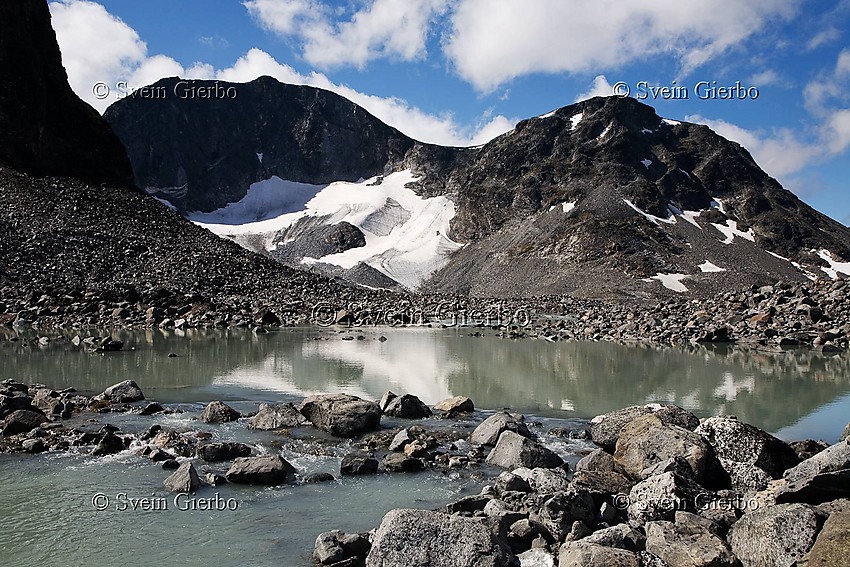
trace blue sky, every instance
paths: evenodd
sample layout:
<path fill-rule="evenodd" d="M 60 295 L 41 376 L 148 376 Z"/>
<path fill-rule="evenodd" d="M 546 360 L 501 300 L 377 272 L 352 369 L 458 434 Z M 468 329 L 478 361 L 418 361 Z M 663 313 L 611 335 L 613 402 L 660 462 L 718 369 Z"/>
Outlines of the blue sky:
<path fill-rule="evenodd" d="M 73 89 L 100 111 L 116 99 L 115 86 L 121 80 L 136 88 L 170 75 L 245 82 L 265 73 L 284 81 L 310 84 L 340 92 L 413 137 L 430 142 L 460 145 L 479 144 L 511 128 L 517 120 L 544 113 L 591 95 L 611 94 L 613 85 L 623 82 L 635 97 L 652 87 L 679 87 L 675 100 L 649 95 L 643 100 L 665 117 L 704 123 L 748 148 L 762 167 L 815 208 L 850 225 L 850 1 L 741 0 L 415 0 L 180 0 L 103 0 L 99 2 L 64 0 L 51 3 L 54 25 Z M 695 86 L 701 82 L 758 89 L 757 100 L 716 100 L 700 98 Z M 93 95 L 93 85 L 103 81 L 111 90 L 104 98 Z"/>

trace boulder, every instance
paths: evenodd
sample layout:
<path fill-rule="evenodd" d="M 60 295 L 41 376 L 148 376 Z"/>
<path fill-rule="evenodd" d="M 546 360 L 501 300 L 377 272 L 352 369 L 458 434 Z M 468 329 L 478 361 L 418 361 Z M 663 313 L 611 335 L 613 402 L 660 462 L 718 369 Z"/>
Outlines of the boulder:
<path fill-rule="evenodd" d="M 65 405 L 57 392 L 46 388 L 39 388 L 34 396 L 31 403 L 35 407 L 47 415 L 59 415 L 64 411 Z"/>
<path fill-rule="evenodd" d="M 791 483 L 803 481 L 814 477 L 819 474 L 838 471 L 844 469 L 850 468 L 850 440 L 841 441 L 818 453 L 812 457 L 801 462 L 792 468 L 786 470 L 783 477 Z"/>
<path fill-rule="evenodd" d="M 797 455 L 799 460 L 802 461 L 812 457 L 829 447 L 830 446 L 822 441 L 808 439 L 810 440 L 795 441 L 788 444 L 794 450 Z"/>
<path fill-rule="evenodd" d="M 569 483 L 567 471 L 562 468 L 534 468 L 532 469 L 521 467 L 512 471 L 512 473 L 526 482 L 534 492 L 541 493 L 551 493 L 560 492 L 568 489 Z"/>
<path fill-rule="evenodd" d="M 844 441 L 850 438 L 850 423 L 848 423 L 845 427 L 840 437 L 839 441 Z"/>
<path fill-rule="evenodd" d="M 688 462 L 697 480 L 702 478 L 707 464 L 713 456 L 713 451 L 706 441 L 698 434 L 679 426 L 665 424 L 654 413 L 635 418 L 622 429 L 615 446 L 614 460 L 617 469 L 634 479 L 645 480 L 644 470 L 673 457 L 682 457 Z"/>
<path fill-rule="evenodd" d="M 411 394 L 406 394 L 392 399 L 387 405 L 383 411 L 384 414 L 394 417 L 408 419 L 419 419 L 431 416 L 432 412 L 428 406 L 417 397 Z"/>
<path fill-rule="evenodd" d="M 171 492 L 182 492 L 191 493 L 196 491 L 201 487 L 201 482 L 197 472 L 193 464 L 189 461 L 181 464 L 163 483 L 166 489 Z"/>
<path fill-rule="evenodd" d="M 434 407 L 435 410 L 441 411 L 451 415 L 454 414 L 474 411 L 474 403 L 470 398 L 463 396 L 457 396 L 440 401 Z"/>
<path fill-rule="evenodd" d="M 208 443 L 198 448 L 198 456 L 205 461 L 210 462 L 228 461 L 241 457 L 247 457 L 251 455 L 252 450 L 250 446 L 241 443 L 227 442 L 219 443 Z"/>
<path fill-rule="evenodd" d="M 226 404 L 220 401 L 211 401 L 203 410 L 200 417 L 200 420 L 206 423 L 219 423 L 237 421 L 241 416 L 241 414 Z"/>
<path fill-rule="evenodd" d="M 602 449 L 596 449 L 579 460 L 575 467 L 575 471 L 614 471 L 615 463 L 612 455 Z"/>
<path fill-rule="evenodd" d="M 493 525 L 483 518 L 468 518 L 431 511 L 398 509 L 386 514 L 372 539 L 372 546 L 366 560 L 366 567 L 465 567 L 473 565 L 477 567 L 508 567 L 513 565 L 514 558 L 509 548 L 497 538 Z"/>
<path fill-rule="evenodd" d="M 124 450 L 125 448 L 124 440 L 116 435 L 112 431 L 107 431 L 100 439 L 92 453 L 95 456 L 103 456 L 118 453 Z"/>
<path fill-rule="evenodd" d="M 728 478 L 729 484 L 733 489 L 741 494 L 747 494 L 764 490 L 767 488 L 772 479 L 770 475 L 762 469 L 752 464 L 733 461 L 726 459 L 719 459 L 719 463 Z"/>
<path fill-rule="evenodd" d="M 637 554 L 627 550 L 607 547 L 579 540 L 565 543 L 559 548 L 559 567 L 640 567 L 640 562 Z"/>
<path fill-rule="evenodd" d="M 664 424 L 676 425 L 692 431 L 699 425 L 699 419 L 692 413 L 676 406 L 656 404 L 648 404 L 641 406 L 634 406 L 613 411 L 593 418 L 591 422 L 590 433 L 591 440 L 609 452 L 613 452 L 622 429 L 632 420 L 647 414 L 655 414 Z"/>
<path fill-rule="evenodd" d="M 414 441 L 417 438 L 407 429 L 402 429 L 392 439 L 388 447 L 389 451 L 400 451 L 404 449 L 406 445 Z"/>
<path fill-rule="evenodd" d="M 739 562 L 723 539 L 703 528 L 692 524 L 682 524 L 665 521 L 652 521 L 645 524 L 646 539 L 646 551 L 659 557 L 669 564 L 678 567 L 736 567 Z"/>
<path fill-rule="evenodd" d="M 421 459 L 412 457 L 401 453 L 391 453 L 386 455 L 382 461 L 384 469 L 390 472 L 417 472 L 425 469 L 425 465 Z"/>
<path fill-rule="evenodd" d="M 398 395 L 391 391 L 386 391 L 382 396 L 378 403 L 379 408 L 383 413 L 388 406 L 391 401 L 398 397 Z"/>
<path fill-rule="evenodd" d="M 260 404 L 258 413 L 247 420 L 247 425 L 249 429 L 264 430 L 268 431 L 285 428 L 293 428 L 305 424 L 306 420 L 292 403 L 278 403 L 276 404 Z"/>
<path fill-rule="evenodd" d="M 555 567 L 555 557 L 545 549 L 536 548 L 523 552 L 516 556 L 519 561 L 519 567 Z"/>
<path fill-rule="evenodd" d="M 368 475 L 377 473 L 379 465 L 378 461 L 373 457 L 365 454 L 357 453 L 351 453 L 344 456 L 341 463 L 340 474 L 344 476 Z"/>
<path fill-rule="evenodd" d="M 826 567 L 841 567 L 846 565 L 848 561 L 848 550 L 850 550 L 850 511 L 832 513 L 824 524 L 808 556 L 808 565 Z"/>
<path fill-rule="evenodd" d="M 582 541 L 608 547 L 623 549 L 635 552 L 646 550 L 646 537 L 640 532 L 636 530 L 627 524 L 617 524 L 617 525 L 599 530 L 583 539 Z"/>
<path fill-rule="evenodd" d="M 265 456 L 237 458 L 228 470 L 225 475 L 228 482 L 242 484 L 262 484 L 275 485 L 292 481 L 297 470 L 288 462 L 278 455 L 263 455 Z"/>
<path fill-rule="evenodd" d="M 108 387 L 95 398 L 98 399 L 106 400 L 112 403 L 129 403 L 146 399 L 144 394 L 135 381 L 131 380 L 126 380 Z"/>
<path fill-rule="evenodd" d="M 507 492 L 532 492 L 532 488 L 528 482 L 519 476 L 507 471 L 504 471 L 498 475 L 494 481 L 493 484 L 498 494 L 503 494 Z"/>
<path fill-rule="evenodd" d="M 812 477 L 788 483 L 777 490 L 775 497 L 776 503 L 797 503 L 820 504 L 843 498 L 850 498 L 850 468 L 837 471 L 820 473 Z"/>
<path fill-rule="evenodd" d="M 24 451 L 28 453 L 35 454 L 40 453 L 45 451 L 49 448 L 44 441 L 38 437 L 34 439 L 27 439 L 22 442 L 21 446 Z"/>
<path fill-rule="evenodd" d="M 545 501 L 539 511 L 539 520 L 558 541 L 563 541 L 575 522 L 580 522 L 586 525 L 593 525 L 597 512 L 596 505 L 590 493 L 583 491 L 570 490 L 557 493 Z"/>
<path fill-rule="evenodd" d="M 378 428 L 380 423 L 381 411 L 377 404 L 348 394 L 328 394 L 308 397 L 302 403 L 299 409 L 300 413 L 318 428 L 328 432 L 333 436 L 349 438 L 357 436 L 364 432 Z"/>
<path fill-rule="evenodd" d="M 332 565 L 353 557 L 365 557 L 371 546 L 367 537 L 361 534 L 347 534 L 339 530 L 334 530 L 320 534 L 317 538 L 314 547 L 313 558 L 321 565 Z"/>
<path fill-rule="evenodd" d="M 578 490 L 585 490 L 591 493 L 599 500 L 607 499 L 611 494 L 628 494 L 635 484 L 635 482 L 616 472 L 612 471 L 595 471 L 581 470 L 575 472 L 572 480 L 570 484 L 570 488 Z"/>
<path fill-rule="evenodd" d="M 486 458 L 486 463 L 509 469 L 515 469 L 520 467 L 535 468 L 553 468 L 560 467 L 564 462 L 557 454 L 534 441 L 507 429 L 502 432 L 495 447 Z"/>
<path fill-rule="evenodd" d="M 718 458 L 757 466 L 775 479 L 780 477 L 785 470 L 796 465 L 799 461 L 795 452 L 788 444 L 760 429 L 740 421 L 733 416 L 708 417 L 695 431 L 703 436 L 714 449 Z"/>
<path fill-rule="evenodd" d="M 14 411 L 7 415 L 3 421 L 3 435 L 9 436 L 28 432 L 38 427 L 43 423 L 48 421 L 45 415 L 39 411 L 24 409 L 20 409 Z"/>
<path fill-rule="evenodd" d="M 315 472 L 304 475 L 301 479 L 301 484 L 315 484 L 335 481 L 336 479 L 331 473 L 323 472 Z"/>
<path fill-rule="evenodd" d="M 490 416 L 477 426 L 471 435 L 470 440 L 471 443 L 481 445 L 495 445 L 504 431 L 511 431 L 525 437 L 532 437 L 522 418 L 505 412 L 499 411 Z"/>
<path fill-rule="evenodd" d="M 800 504 L 781 504 L 774 506 L 769 506 L 747 513 L 732 526 L 728 538 L 732 550 L 745 567 L 756 566 L 789 566 L 806 555 L 812 547 L 825 519 L 811 506 Z"/>
<path fill-rule="evenodd" d="M 672 521 L 677 510 L 690 511 L 696 509 L 697 505 L 708 493 L 694 481 L 671 472 L 653 476 L 635 485 L 629 493 L 627 510 L 630 524 L 636 527 L 643 526 L 646 522 L 660 520 Z"/>

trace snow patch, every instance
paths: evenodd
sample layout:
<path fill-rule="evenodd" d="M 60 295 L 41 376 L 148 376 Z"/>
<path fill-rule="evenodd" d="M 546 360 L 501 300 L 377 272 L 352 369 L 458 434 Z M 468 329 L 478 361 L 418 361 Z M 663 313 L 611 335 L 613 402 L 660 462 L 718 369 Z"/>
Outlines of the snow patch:
<path fill-rule="evenodd" d="M 557 110 L 554 110 L 550 112 L 539 116 L 538 117 L 538 118 L 543 119 L 550 118 L 556 115 Z"/>
<path fill-rule="evenodd" d="M 264 153 L 260 152 L 258 153 L 256 153 L 257 158 L 260 164 L 261 163 L 262 165 L 263 161 Z"/>
<path fill-rule="evenodd" d="M 833 259 L 831 252 L 826 249 L 822 249 L 817 252 L 818 256 L 829 263 L 829 267 L 821 267 L 821 270 L 825 272 L 831 279 L 838 279 L 838 272 L 850 276 L 850 262 L 839 262 Z"/>
<path fill-rule="evenodd" d="M 728 270 L 717 266 L 709 261 L 706 261 L 698 266 L 700 270 L 704 273 L 711 273 L 724 272 Z"/>
<path fill-rule="evenodd" d="M 626 204 L 640 214 L 652 222 L 656 224 L 660 223 L 673 224 L 677 223 L 675 215 L 671 214 L 671 216 L 665 219 L 661 218 L 645 212 L 635 205 L 628 199 L 622 199 Z"/>
<path fill-rule="evenodd" d="M 662 119 L 662 122 L 668 125 L 672 126 L 676 126 L 681 124 L 681 122 L 674 120 L 664 118 L 666 119 Z"/>
<path fill-rule="evenodd" d="M 650 134 L 654 133 L 654 131 L 646 128 L 643 128 L 641 131 L 641 133 L 646 134 Z"/>
<path fill-rule="evenodd" d="M 640 161 L 648 170 L 650 166 L 651 164 L 652 166 L 653 161 L 649 159 L 644 159 Z"/>
<path fill-rule="evenodd" d="M 780 255 L 773 252 L 767 251 L 767 253 L 776 258 L 782 260 L 791 262 L 790 261 L 790 259 Z"/>
<path fill-rule="evenodd" d="M 650 282 L 653 280 L 657 280 L 661 282 L 664 287 L 673 291 L 680 293 L 689 292 L 688 288 L 681 281 L 689 276 L 685 274 L 673 273 L 666 274 L 662 273 L 657 273 L 657 275 L 649 278 L 646 278 L 642 281 Z"/>
<path fill-rule="evenodd" d="M 600 134 L 597 138 L 597 140 L 601 140 L 605 138 L 610 131 L 612 127 L 609 123 L 605 128 Z"/>
<path fill-rule="evenodd" d="M 571 130 L 574 130 L 579 123 L 582 119 L 584 114 L 580 112 L 570 117 L 571 126 Z"/>
<path fill-rule="evenodd" d="M 576 204 L 575 202 L 565 202 L 562 204 L 562 208 L 564 213 L 568 213 L 575 208 Z"/>
<path fill-rule="evenodd" d="M 722 200 L 718 198 L 714 197 L 713 197 L 711 202 L 710 203 L 710 207 L 719 209 L 721 213 L 726 214 L 726 212 L 725 207 Z"/>
<path fill-rule="evenodd" d="M 732 220 L 727 220 L 725 225 L 717 223 L 709 223 L 726 236 L 725 240 L 721 241 L 724 244 L 731 244 L 736 236 L 750 241 L 755 243 L 755 236 L 751 228 L 747 232 L 740 231 L 737 227 L 737 222 Z"/>

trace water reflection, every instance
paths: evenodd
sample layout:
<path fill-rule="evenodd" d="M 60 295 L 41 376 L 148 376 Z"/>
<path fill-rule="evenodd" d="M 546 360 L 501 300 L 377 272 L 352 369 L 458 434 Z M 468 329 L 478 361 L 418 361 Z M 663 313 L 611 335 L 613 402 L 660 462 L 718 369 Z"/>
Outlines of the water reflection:
<path fill-rule="evenodd" d="M 836 439 L 850 411 L 850 357 L 826 357 L 807 351 L 769 353 L 737 348 L 630 346 L 605 343 L 552 343 L 531 340 L 513 341 L 490 336 L 474 337 L 464 330 L 408 329 L 358 330 L 352 333 L 321 329 L 288 329 L 263 335 L 231 330 L 214 332 L 186 331 L 115 332 L 133 351 L 102 354 L 86 353 L 62 339 L 41 346 L 29 334 L 12 343 L 8 333 L 0 348 L 1 376 L 94 392 L 122 379 L 135 379 L 150 396 L 166 402 L 218 399 L 263 400 L 299 396 L 315 392 L 344 391 L 375 399 L 386 390 L 415 393 L 430 404 L 451 395 L 469 395 L 481 409 L 506 407 L 547 416 L 587 417 L 639 402 L 664 401 L 687 407 L 699 415 L 732 414 L 768 430 Z M 378 340 L 381 332 L 389 338 L 385 343 Z M 363 340 L 342 340 L 361 334 Z"/>

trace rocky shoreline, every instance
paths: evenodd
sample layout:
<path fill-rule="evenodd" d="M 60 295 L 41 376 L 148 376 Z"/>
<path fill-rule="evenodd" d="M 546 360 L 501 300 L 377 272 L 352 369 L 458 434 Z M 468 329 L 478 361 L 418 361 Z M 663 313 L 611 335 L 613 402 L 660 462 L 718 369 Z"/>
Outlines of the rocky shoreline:
<path fill-rule="evenodd" d="M 316 395 L 294 403 L 261 404 L 257 411 L 244 414 L 221 402 L 208 403 L 198 419 L 205 424 L 235 423 L 254 430 L 274 432 L 286 440 L 293 429 L 320 443 L 348 443 L 338 471 L 304 474 L 284 458 L 279 446 L 266 447 L 218 439 L 208 431 L 167 429 L 156 423 L 140 434 L 124 432 L 97 417 L 115 412 L 154 416 L 178 411 L 147 400 L 135 381 L 121 382 L 94 396 L 5 380 L 0 387 L 1 453 L 79 452 L 99 456 L 129 451 L 163 469 L 165 491 L 194 494 L 225 483 L 271 485 L 328 482 L 342 476 L 385 474 L 412 474 L 421 471 L 460 471 L 487 480 L 483 489 L 436 510 L 392 509 L 371 532 L 348 534 L 335 530 L 318 535 L 313 560 L 320 565 L 385 567 L 482 565 L 487 566 L 682 566 L 841 565 L 850 527 L 850 425 L 835 445 L 809 440 L 787 443 L 730 415 L 702 419 L 673 405 L 648 404 L 609 412 L 577 427 L 541 429 L 538 424 L 510 411 L 481 414 L 469 398 L 458 396 L 429 407 L 413 395 L 388 393 L 377 402 L 345 394 Z M 572 467 L 550 446 L 557 439 L 586 439 L 582 458 Z"/>

